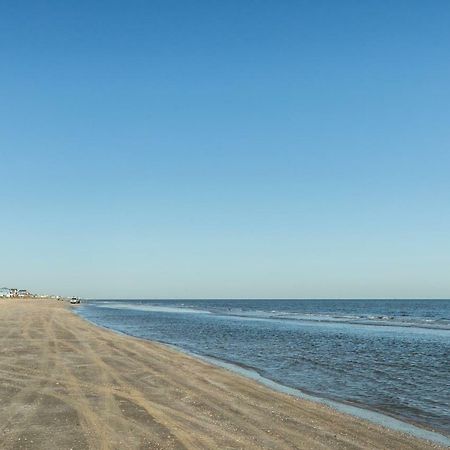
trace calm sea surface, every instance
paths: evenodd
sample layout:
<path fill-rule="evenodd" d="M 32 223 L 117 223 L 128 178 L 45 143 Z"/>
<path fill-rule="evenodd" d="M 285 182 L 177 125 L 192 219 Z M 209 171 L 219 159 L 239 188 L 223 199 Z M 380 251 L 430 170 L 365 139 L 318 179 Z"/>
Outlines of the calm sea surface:
<path fill-rule="evenodd" d="M 297 300 L 193 300 L 171 301 L 96 300 L 86 302 L 77 310 L 80 315 L 99 325 L 132 335 L 175 345 L 190 352 L 219 359 L 253 369 L 264 377 L 318 396 L 355 404 L 431 428 L 450 436 L 450 300 Z"/>

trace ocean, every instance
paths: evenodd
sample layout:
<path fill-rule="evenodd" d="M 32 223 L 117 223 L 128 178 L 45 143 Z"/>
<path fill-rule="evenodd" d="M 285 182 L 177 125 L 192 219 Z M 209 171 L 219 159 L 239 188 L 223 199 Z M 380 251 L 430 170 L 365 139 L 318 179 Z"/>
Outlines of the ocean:
<path fill-rule="evenodd" d="M 222 361 L 257 372 L 261 377 L 315 396 L 376 411 L 450 436 L 450 300 L 88 300 L 77 311 L 83 317 L 96 324 L 130 335 L 173 345 L 190 353 Z"/>

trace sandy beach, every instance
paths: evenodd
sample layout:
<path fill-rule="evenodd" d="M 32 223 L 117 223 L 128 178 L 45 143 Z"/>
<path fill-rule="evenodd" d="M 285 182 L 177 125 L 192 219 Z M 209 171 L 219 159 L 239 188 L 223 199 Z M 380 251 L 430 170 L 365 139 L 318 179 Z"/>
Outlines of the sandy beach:
<path fill-rule="evenodd" d="M 425 449 L 437 446 L 334 411 L 328 407 L 273 391 L 253 381 L 188 356 L 162 345 L 116 334 L 90 324 L 73 313 L 66 303 L 48 300 L 0 300 L 0 448 L 5 449 L 268 449 L 320 448 L 347 449 L 365 448 L 378 449 Z"/>

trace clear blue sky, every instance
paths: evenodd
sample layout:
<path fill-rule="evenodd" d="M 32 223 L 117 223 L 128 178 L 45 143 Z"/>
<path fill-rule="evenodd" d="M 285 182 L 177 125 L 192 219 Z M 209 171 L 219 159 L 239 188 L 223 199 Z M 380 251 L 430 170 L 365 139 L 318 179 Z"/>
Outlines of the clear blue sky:
<path fill-rule="evenodd" d="M 450 3 L 446 1 L 107 1 L 5 1 L 0 2 L 0 285 L 92 297 L 172 298 L 314 297 L 450 297 Z"/>

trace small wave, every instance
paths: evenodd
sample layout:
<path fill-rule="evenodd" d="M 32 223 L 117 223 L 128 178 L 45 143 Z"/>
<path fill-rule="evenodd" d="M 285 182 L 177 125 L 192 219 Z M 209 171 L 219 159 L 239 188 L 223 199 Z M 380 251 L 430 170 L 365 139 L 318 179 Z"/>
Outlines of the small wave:
<path fill-rule="evenodd" d="M 216 314 L 239 317 L 246 319 L 256 319 L 285 320 L 298 322 L 327 323 L 336 323 L 353 325 L 357 325 L 418 328 L 442 330 L 450 330 L 450 320 L 441 320 L 414 318 L 397 317 L 390 315 L 347 315 L 302 313 L 281 311 L 235 311 L 213 311 Z"/>
<path fill-rule="evenodd" d="M 211 311 L 197 309 L 186 307 L 178 307 L 166 306 L 154 305 L 142 304 L 120 303 L 110 302 L 95 305 L 99 308 L 120 309 L 153 312 L 176 313 L 180 313 L 211 314 Z"/>
<path fill-rule="evenodd" d="M 192 314 L 212 314 L 218 316 L 225 316 L 253 320 L 283 320 L 297 322 L 309 323 L 361 325 L 367 326 L 400 327 L 443 330 L 450 330 L 450 320 L 446 318 L 413 317 L 400 311 L 396 315 L 386 314 L 356 314 L 340 313 L 325 311 L 320 313 L 312 312 L 290 311 L 273 309 L 267 310 L 262 309 L 252 310 L 240 307 L 210 307 L 203 309 L 196 307 L 189 303 L 182 303 L 167 305 L 133 301 L 134 302 L 105 301 L 96 303 L 96 307 L 103 308 L 121 309 L 165 313 Z"/>

